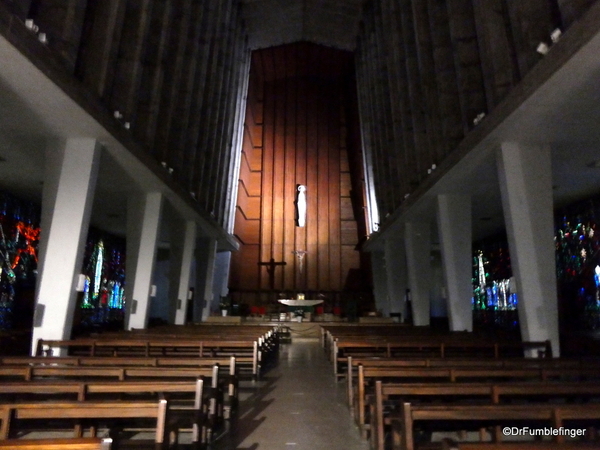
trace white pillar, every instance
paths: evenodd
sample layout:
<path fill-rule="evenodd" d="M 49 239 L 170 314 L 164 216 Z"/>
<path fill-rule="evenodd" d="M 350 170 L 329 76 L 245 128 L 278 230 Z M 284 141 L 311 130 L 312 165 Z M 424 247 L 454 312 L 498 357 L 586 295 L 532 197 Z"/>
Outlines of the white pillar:
<path fill-rule="evenodd" d="M 503 143 L 497 154 L 498 171 L 513 274 L 517 282 L 518 307 L 521 332 L 523 340 L 531 341 L 550 340 L 554 356 L 559 356 L 559 345 L 558 315 L 553 220 L 553 206 L 550 150 L 549 146 L 532 146 L 514 143 Z"/>
<path fill-rule="evenodd" d="M 186 317 L 188 297 L 190 285 L 190 274 L 196 239 L 196 225 L 194 221 L 187 221 L 177 220 L 171 224 L 169 283 L 170 322 L 176 324 L 182 325 L 186 323 Z"/>
<path fill-rule="evenodd" d="M 196 280 L 194 318 L 195 322 L 204 321 L 210 315 L 211 309 L 214 299 L 213 286 L 215 263 L 217 244 L 216 240 L 211 238 L 203 238 L 198 240 L 195 254 L 196 262 Z"/>
<path fill-rule="evenodd" d="M 373 278 L 373 287 L 375 306 L 375 310 L 385 312 L 386 310 L 389 314 L 389 303 L 387 291 L 387 283 L 386 262 L 384 256 L 384 252 L 380 251 L 373 251 L 371 254 L 371 259 Z"/>
<path fill-rule="evenodd" d="M 405 223 L 405 239 L 406 255 L 408 270 L 408 279 L 411 296 L 412 310 L 412 316 L 414 325 L 423 326 L 430 324 L 430 295 L 431 273 L 431 232 L 430 225 L 425 223 Z"/>
<path fill-rule="evenodd" d="M 163 195 L 158 192 L 141 194 L 132 194 L 128 200 L 127 221 L 126 308 L 126 329 L 144 329 L 147 325 L 149 313 L 151 289 L 155 263 L 163 199 Z"/>
<path fill-rule="evenodd" d="M 444 281 L 446 287 L 449 322 L 450 331 L 473 331 L 471 298 L 473 294 L 472 283 L 472 223 L 471 200 L 469 195 L 438 195 L 437 202 L 437 213 Z"/>
<path fill-rule="evenodd" d="M 214 303 L 219 303 L 221 297 L 227 296 L 229 292 L 228 289 L 229 273 L 231 257 L 231 251 L 225 251 L 223 252 L 217 252 L 215 256 L 215 264 L 213 282 Z"/>
<path fill-rule="evenodd" d="M 38 339 L 66 339 L 70 338 L 77 295 L 75 288 L 82 265 L 85 242 L 87 236 L 99 164 L 100 148 L 95 139 L 70 139 L 59 148 L 48 149 L 46 156 L 46 171 L 43 196 L 39 271 L 32 343 L 32 351 L 35 352 Z"/>
<path fill-rule="evenodd" d="M 385 262 L 387 278 L 387 289 L 390 305 L 390 312 L 398 313 L 402 313 L 402 317 L 406 319 L 406 310 L 405 297 L 408 286 L 408 280 L 406 258 L 406 252 L 404 239 L 401 236 L 385 240 Z"/>

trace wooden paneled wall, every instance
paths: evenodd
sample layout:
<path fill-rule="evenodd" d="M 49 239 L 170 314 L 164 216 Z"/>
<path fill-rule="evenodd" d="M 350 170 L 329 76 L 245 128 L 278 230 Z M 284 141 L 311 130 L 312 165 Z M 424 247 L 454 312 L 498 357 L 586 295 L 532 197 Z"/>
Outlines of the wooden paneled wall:
<path fill-rule="evenodd" d="M 302 292 L 306 291 L 339 292 L 357 285 L 354 276 L 363 282 L 358 285 L 368 290 L 371 281 L 368 270 L 361 266 L 359 253 L 355 250 L 360 238 L 359 231 L 365 233 L 361 179 L 353 179 L 352 175 L 360 174 L 360 147 L 356 145 L 358 129 L 355 108 L 352 114 L 352 57 L 349 53 L 305 43 L 300 43 L 254 52 L 252 61 L 235 233 L 243 244 L 239 253 L 233 255 L 230 290 L 245 290 Z M 297 226 L 296 205 L 297 185 L 307 186 L 307 219 L 305 228 Z M 272 260 L 286 265 L 275 265 L 272 277 L 260 262 L 268 262 Z M 306 252 L 301 263 L 294 251 Z"/>
<path fill-rule="evenodd" d="M 366 162 L 373 166 L 375 190 L 381 217 L 393 213 L 420 184 L 433 164 L 437 165 L 454 150 L 473 127 L 477 115 L 490 113 L 542 57 L 535 49 L 541 41 L 550 42 L 550 34 L 558 27 L 564 32 L 570 24 L 583 14 L 595 0 L 368 0 L 365 5 L 356 52 L 356 65 L 361 123 L 367 155 L 373 156 Z"/>
<path fill-rule="evenodd" d="M 114 119 L 124 125 L 127 121 L 131 135 L 173 176 L 221 226 L 227 229 L 232 208 L 231 198 L 237 181 L 233 173 L 236 166 L 235 157 L 241 135 L 237 133 L 245 110 L 245 97 L 250 58 L 239 0 L 1 0 L 22 20 L 32 18 L 48 39 L 48 46 L 76 82 L 88 88 L 90 97 L 100 98 L 110 115 L 117 110 L 123 117 Z"/>

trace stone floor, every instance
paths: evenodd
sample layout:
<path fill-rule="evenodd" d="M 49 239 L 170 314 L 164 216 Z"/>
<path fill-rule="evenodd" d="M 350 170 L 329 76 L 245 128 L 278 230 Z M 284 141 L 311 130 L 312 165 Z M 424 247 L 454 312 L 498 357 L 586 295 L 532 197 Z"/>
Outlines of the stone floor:
<path fill-rule="evenodd" d="M 211 446 L 211 450 L 368 450 L 368 443 L 360 438 L 359 432 L 350 415 L 346 401 L 345 382 L 336 382 L 330 362 L 326 358 L 318 339 L 297 338 L 294 336 L 291 344 L 285 344 L 281 346 L 278 363 L 268 370 L 259 381 L 241 381 L 240 397 L 241 401 L 237 419 Z"/>

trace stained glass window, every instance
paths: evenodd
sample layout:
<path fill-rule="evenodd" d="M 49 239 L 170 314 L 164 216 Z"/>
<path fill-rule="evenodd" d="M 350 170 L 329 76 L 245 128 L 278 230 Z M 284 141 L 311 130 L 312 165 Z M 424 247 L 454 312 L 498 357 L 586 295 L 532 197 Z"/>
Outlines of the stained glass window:
<path fill-rule="evenodd" d="M 556 260 L 559 303 L 562 325 L 565 330 L 576 332 L 589 331 L 600 329 L 599 273 L 600 257 L 600 235 L 598 231 L 598 218 L 600 214 L 600 199 L 591 199 L 584 202 L 564 208 L 556 218 L 555 231 Z"/>
<path fill-rule="evenodd" d="M 512 272 L 506 236 L 501 236 L 474 244 L 475 251 L 473 257 L 473 276 L 472 280 L 473 290 L 472 304 L 473 314 L 473 325 L 475 330 L 495 333 L 501 330 L 518 337 L 518 313 L 517 309 L 518 303 L 515 283 Z"/>
<path fill-rule="evenodd" d="M 15 314 L 24 304 L 24 292 L 34 290 L 37 271 L 38 244 L 40 235 L 39 220 L 39 209 L 31 203 L 25 202 L 5 193 L 0 193 L 0 330 L 11 330 L 18 319 Z M 33 296 L 29 295 L 32 303 Z"/>
<path fill-rule="evenodd" d="M 78 323 L 74 324 L 76 334 L 87 331 L 91 328 L 121 328 L 123 323 L 125 302 L 125 243 L 123 239 L 94 229 L 90 229 L 84 259 L 82 274 L 84 281 L 83 291 L 79 304 L 79 318 Z"/>

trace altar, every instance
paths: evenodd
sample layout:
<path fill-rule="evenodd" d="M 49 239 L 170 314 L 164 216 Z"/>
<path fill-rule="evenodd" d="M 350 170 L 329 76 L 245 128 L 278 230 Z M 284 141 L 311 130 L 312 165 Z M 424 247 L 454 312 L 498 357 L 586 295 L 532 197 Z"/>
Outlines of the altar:
<path fill-rule="evenodd" d="M 279 299 L 278 302 L 288 306 L 297 307 L 310 307 L 323 303 L 323 300 L 316 300 L 296 299 Z"/>

